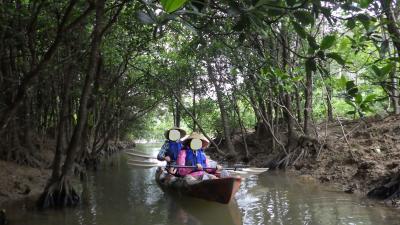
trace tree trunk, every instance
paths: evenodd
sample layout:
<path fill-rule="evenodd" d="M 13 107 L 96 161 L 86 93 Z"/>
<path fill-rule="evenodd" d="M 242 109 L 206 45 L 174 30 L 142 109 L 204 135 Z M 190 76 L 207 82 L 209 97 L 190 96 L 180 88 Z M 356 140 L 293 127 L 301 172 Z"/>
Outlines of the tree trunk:
<path fill-rule="evenodd" d="M 398 53 L 400 53 L 400 38 L 399 40 L 400 34 L 400 30 L 397 26 L 398 23 L 396 17 L 395 17 L 392 5 L 393 1 L 391 0 L 381 0 L 382 8 L 387 18 L 387 25 L 388 33 L 390 34 L 393 44 L 396 48 Z"/>
<path fill-rule="evenodd" d="M 391 94 L 390 98 L 392 102 L 393 108 L 393 112 L 395 115 L 400 114 L 400 101 L 399 103 L 400 95 L 398 89 L 398 79 L 396 76 L 396 69 L 397 63 L 394 64 L 396 65 L 390 73 L 390 78 L 391 82 L 390 87 Z"/>
<path fill-rule="evenodd" d="M 287 125 L 288 133 L 287 137 L 288 137 L 287 146 L 288 148 L 291 144 L 291 141 L 293 137 L 294 133 L 293 119 L 292 116 L 291 111 L 292 113 L 292 106 L 291 108 L 292 102 L 290 94 L 286 93 L 284 95 L 285 99 L 284 100 L 286 109 L 284 110 L 284 114 Z"/>
<path fill-rule="evenodd" d="M 287 144 L 288 148 L 290 146 L 294 131 L 292 113 L 292 106 L 291 108 L 292 103 L 291 94 L 287 91 L 285 91 L 281 89 L 281 93 L 283 93 L 283 98 L 282 99 L 284 103 L 285 109 L 283 109 L 283 114 L 285 118 L 287 126 L 288 132 L 287 136 L 288 140 L 287 139 Z M 282 71 L 289 73 L 287 66 L 288 65 L 290 61 L 288 51 L 288 46 L 289 42 L 287 29 L 285 23 L 282 24 L 281 33 L 281 37 L 282 59 Z"/>
<path fill-rule="evenodd" d="M 296 111 L 298 123 L 301 123 L 302 122 L 301 105 L 301 101 L 298 88 L 296 84 L 294 88 L 295 90 L 295 94 L 294 92 L 295 96 L 296 106 Z"/>
<path fill-rule="evenodd" d="M 180 107 L 178 100 L 175 100 L 175 125 L 176 127 L 180 127 L 181 120 L 181 116 Z M 181 97 L 180 93 L 178 97 L 181 98 Z"/>
<path fill-rule="evenodd" d="M 215 89 L 217 97 L 217 101 L 219 106 L 221 118 L 221 120 L 223 127 L 224 131 L 224 135 L 229 156 L 230 155 L 235 157 L 236 153 L 231 137 L 231 130 L 229 122 L 229 120 L 225 106 L 224 97 L 222 92 L 222 88 L 219 85 L 216 77 L 212 69 L 212 66 L 210 60 L 212 59 L 207 59 L 207 72 L 210 79 Z"/>
<path fill-rule="evenodd" d="M 255 104 L 252 104 L 254 110 L 255 110 L 257 117 L 258 121 L 257 122 L 257 130 L 256 130 L 258 139 L 259 138 L 269 138 L 274 130 L 270 130 L 270 126 L 265 122 L 267 121 L 271 122 L 272 116 L 272 109 L 270 104 L 269 103 L 266 107 L 266 102 L 263 97 L 264 95 L 261 91 L 259 86 L 257 84 L 257 79 L 254 74 L 249 74 L 249 79 L 253 86 L 252 86 L 254 90 L 255 96 L 251 94 L 251 96 L 250 100 Z M 259 107 L 254 107 L 256 106 L 256 101 L 258 106 Z"/>
<path fill-rule="evenodd" d="M 400 29 L 397 24 L 398 24 L 397 18 L 396 17 L 392 6 L 393 2 L 392 0 L 381 0 L 382 9 L 387 19 L 387 30 L 394 45 L 397 51 L 397 56 L 399 60 L 400 58 Z M 392 105 L 393 103 L 394 114 L 398 114 L 400 113 L 399 96 L 398 89 L 397 91 L 398 85 L 398 80 L 395 75 L 395 71 L 392 71 L 391 76 L 391 83 L 390 90 Z M 399 4 L 398 2 L 397 0 L 397 4 Z"/>
<path fill-rule="evenodd" d="M 304 129 L 303 129 L 305 134 L 308 135 L 310 131 L 310 127 L 312 112 L 312 105 L 313 89 L 312 91 L 313 85 L 312 73 L 311 71 L 307 71 L 306 74 L 306 80 L 305 97 L 304 116 Z"/>
<path fill-rule="evenodd" d="M 245 158 L 242 160 L 248 163 L 250 154 L 249 151 L 246 138 L 247 134 L 247 132 L 241 116 L 239 104 L 238 106 L 238 102 L 237 95 L 238 91 L 237 86 L 239 86 L 237 79 L 235 76 L 232 76 L 233 90 L 232 94 L 232 98 L 234 106 L 234 110 L 238 118 L 238 120 L 241 132 L 241 136 L 245 150 Z"/>
<path fill-rule="evenodd" d="M 92 89 L 92 85 L 94 77 L 97 71 L 100 57 L 100 48 L 104 16 L 104 12 L 105 0 L 96 0 L 96 18 L 94 28 L 93 27 L 90 55 L 87 72 L 82 90 L 78 112 L 77 124 L 74 129 L 73 134 L 67 149 L 67 155 L 59 179 L 50 181 L 41 196 L 38 202 L 40 208 L 57 207 L 74 206 L 78 204 L 80 200 L 80 197 L 70 182 L 70 178 L 73 174 L 73 166 L 75 162 L 75 157 L 77 152 L 80 148 L 80 145 L 85 127 L 87 126 L 88 108 L 88 102 Z"/>
<path fill-rule="evenodd" d="M 93 32 L 93 37 L 91 45 L 90 57 L 88 67 L 88 71 L 84 83 L 80 99 L 80 103 L 78 113 L 77 124 L 74 129 L 74 131 L 67 150 L 67 156 L 64 164 L 62 169 L 62 173 L 65 177 L 71 175 L 73 163 L 74 163 L 76 152 L 79 148 L 79 145 L 82 138 L 83 131 L 87 123 L 88 111 L 88 103 L 89 99 L 92 89 L 92 85 L 94 77 L 97 71 L 100 58 L 101 31 L 103 26 L 104 12 L 104 0 L 97 0 L 96 5 L 96 21 Z"/>
<path fill-rule="evenodd" d="M 193 92 L 192 103 L 193 107 L 192 105 L 193 110 L 192 113 L 195 119 L 196 117 L 196 77 L 194 77 L 193 80 Z M 196 131 L 196 124 L 193 118 L 193 131 Z"/>
<path fill-rule="evenodd" d="M 58 131 L 57 136 L 56 151 L 53 159 L 51 180 L 55 181 L 55 180 L 59 179 L 61 171 L 61 163 L 62 153 L 64 152 L 67 135 L 66 128 L 68 117 L 69 92 L 71 84 L 71 73 L 72 73 L 71 69 L 72 65 L 69 65 L 64 73 L 64 77 L 62 82 L 63 84 L 63 89 L 61 92 L 61 103 L 59 115 Z"/>
<path fill-rule="evenodd" d="M 331 86 L 330 85 L 326 85 L 327 97 L 326 95 L 327 111 L 328 121 L 332 122 L 334 121 L 333 114 L 333 109 L 331 99 L 332 101 L 332 93 L 333 91 Z"/>

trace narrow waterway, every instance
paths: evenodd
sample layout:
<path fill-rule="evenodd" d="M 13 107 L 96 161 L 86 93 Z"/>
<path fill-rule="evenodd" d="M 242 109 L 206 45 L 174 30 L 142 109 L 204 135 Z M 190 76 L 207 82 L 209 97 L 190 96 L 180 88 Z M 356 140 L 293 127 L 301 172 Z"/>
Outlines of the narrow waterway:
<path fill-rule="evenodd" d="M 281 172 L 268 172 L 261 175 L 247 178 L 243 181 L 239 192 L 235 196 L 236 200 L 227 205 L 190 198 L 176 198 L 163 193 L 156 184 L 154 178 L 155 169 L 144 169 L 130 168 L 127 164 L 127 157 L 123 154 L 119 154 L 107 161 L 96 173 L 91 173 L 84 187 L 84 204 L 72 209 L 39 211 L 32 211 L 21 208 L 8 209 L 7 213 L 12 225 L 130 225 L 167 224 L 176 225 L 181 224 L 194 225 L 207 224 L 211 225 L 258 224 L 383 224 L 400 224 L 400 214 L 398 210 L 384 207 L 356 196 L 334 191 L 324 186 L 302 182 Z M 137 150 L 155 155 L 160 145 L 142 145 L 138 144 Z"/>

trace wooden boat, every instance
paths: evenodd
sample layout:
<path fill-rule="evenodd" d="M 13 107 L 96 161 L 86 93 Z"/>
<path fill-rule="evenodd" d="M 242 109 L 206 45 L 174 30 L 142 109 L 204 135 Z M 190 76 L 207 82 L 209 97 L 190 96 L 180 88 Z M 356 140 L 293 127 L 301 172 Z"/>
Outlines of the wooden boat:
<path fill-rule="evenodd" d="M 214 179 L 199 181 L 194 181 L 189 183 L 186 179 L 173 176 L 169 174 L 160 167 L 156 170 L 156 181 L 160 188 L 165 192 L 175 193 L 181 195 L 185 195 L 210 201 L 214 201 L 225 204 L 228 204 L 240 187 L 241 179 L 240 177 L 233 177 Z"/>

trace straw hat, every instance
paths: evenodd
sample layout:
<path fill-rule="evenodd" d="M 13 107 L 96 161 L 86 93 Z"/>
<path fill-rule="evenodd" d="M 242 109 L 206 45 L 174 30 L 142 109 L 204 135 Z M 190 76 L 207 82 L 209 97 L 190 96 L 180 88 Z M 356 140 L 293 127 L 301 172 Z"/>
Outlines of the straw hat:
<path fill-rule="evenodd" d="M 173 127 L 169 129 L 164 132 L 164 135 L 166 139 L 169 139 L 169 132 L 172 130 L 178 130 L 180 133 L 180 138 L 182 138 L 186 135 L 186 131 L 178 127 Z"/>
<path fill-rule="evenodd" d="M 202 142 L 202 148 L 204 149 L 208 147 L 209 145 L 209 140 L 202 134 L 196 132 L 192 132 L 183 142 L 184 145 L 189 145 L 190 141 L 193 139 L 200 139 Z"/>

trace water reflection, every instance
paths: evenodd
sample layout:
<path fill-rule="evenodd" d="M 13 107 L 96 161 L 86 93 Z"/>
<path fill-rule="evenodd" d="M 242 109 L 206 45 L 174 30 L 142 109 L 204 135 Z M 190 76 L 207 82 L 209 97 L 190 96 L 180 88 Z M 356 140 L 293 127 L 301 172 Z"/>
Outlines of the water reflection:
<path fill-rule="evenodd" d="M 154 180 L 155 169 L 139 169 L 129 168 L 126 162 L 126 156 L 122 154 L 114 157 L 95 173 L 90 175 L 84 185 L 83 204 L 74 209 L 52 210 L 36 212 L 10 207 L 7 211 L 12 223 L 18 225 L 48 225 L 52 224 L 61 225 L 145 225 L 149 224 L 194 225 L 202 225 L 279 224 L 399 224 L 400 217 L 397 210 L 377 206 L 371 207 L 369 203 L 352 195 L 329 191 L 316 184 L 303 184 L 278 172 L 269 172 L 265 174 L 246 178 L 236 196 L 236 200 L 227 205 L 181 196 L 172 196 L 165 194 L 159 189 Z M 155 154 L 159 146 L 139 145 L 139 150 Z"/>
<path fill-rule="evenodd" d="M 166 198 L 169 203 L 168 207 L 168 211 L 169 217 L 165 224 L 183 224 L 187 225 L 198 224 L 221 224 L 238 225 L 242 224 L 241 213 L 236 201 L 234 201 L 227 205 L 223 205 L 218 203 L 211 203 L 200 199 L 196 199 L 187 197 L 180 197 L 166 196 Z"/>
<path fill-rule="evenodd" d="M 270 172 L 269 173 L 247 181 L 245 183 L 257 181 L 259 183 L 252 190 L 253 185 L 248 186 L 244 185 L 244 190 L 240 191 L 238 197 L 239 207 L 244 209 L 243 218 L 245 224 L 382 224 L 398 224 L 399 217 L 396 210 L 376 206 L 372 207 L 365 205 L 362 200 L 353 195 L 347 195 L 342 193 L 329 191 L 323 189 L 319 186 L 314 184 L 302 184 L 294 181 L 281 173 Z"/>

